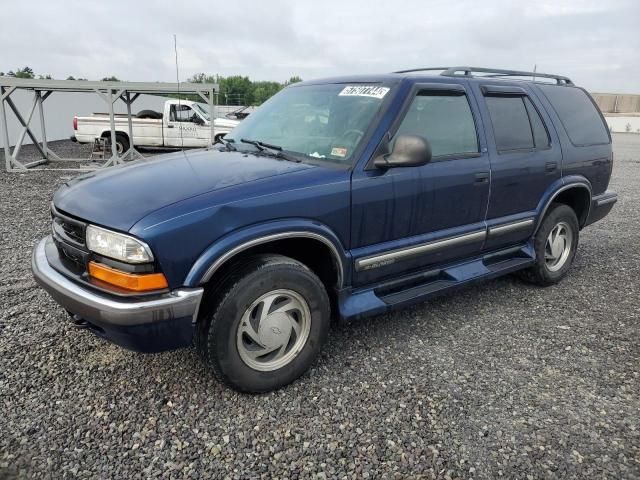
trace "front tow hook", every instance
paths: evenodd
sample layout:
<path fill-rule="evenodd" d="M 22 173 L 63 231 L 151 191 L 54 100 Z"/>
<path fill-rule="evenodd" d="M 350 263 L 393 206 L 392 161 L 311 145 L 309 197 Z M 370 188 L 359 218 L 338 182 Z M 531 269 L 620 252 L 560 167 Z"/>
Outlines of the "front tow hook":
<path fill-rule="evenodd" d="M 87 328 L 89 327 L 89 323 L 85 320 L 83 319 L 79 316 L 68 311 L 67 312 L 69 315 L 69 320 L 72 325 L 76 328 L 81 329 Z"/>

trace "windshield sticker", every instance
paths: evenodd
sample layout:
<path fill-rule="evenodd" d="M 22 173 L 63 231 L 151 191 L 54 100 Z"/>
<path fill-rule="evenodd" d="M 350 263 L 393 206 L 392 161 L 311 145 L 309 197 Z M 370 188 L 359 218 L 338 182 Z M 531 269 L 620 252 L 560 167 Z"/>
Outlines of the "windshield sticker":
<path fill-rule="evenodd" d="M 341 157 L 346 157 L 347 153 L 347 148 L 339 147 L 334 147 L 333 149 L 332 147 L 331 154 L 332 156 Z"/>
<path fill-rule="evenodd" d="M 315 158 L 326 158 L 326 156 L 324 155 L 322 155 L 318 152 L 314 152 L 308 155 Z"/>
<path fill-rule="evenodd" d="M 339 96 L 359 96 L 372 97 L 376 98 L 381 99 L 385 96 L 390 89 L 387 87 L 372 86 L 360 85 L 353 85 L 351 86 L 346 86 L 339 94 Z"/>

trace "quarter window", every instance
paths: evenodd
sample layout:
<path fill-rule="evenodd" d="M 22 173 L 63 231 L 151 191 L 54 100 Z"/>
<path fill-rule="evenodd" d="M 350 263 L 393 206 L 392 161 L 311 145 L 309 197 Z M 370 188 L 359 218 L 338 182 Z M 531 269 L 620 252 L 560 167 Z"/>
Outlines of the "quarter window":
<path fill-rule="evenodd" d="M 431 146 L 433 157 L 461 154 L 478 153 L 477 136 L 473 116 L 466 96 L 444 92 L 422 91 L 415 97 L 398 130 L 395 137 L 402 134 L 420 135 L 427 139 Z"/>
<path fill-rule="evenodd" d="M 550 144 L 548 133 L 542 120 L 537 110 L 528 97 L 524 97 L 525 104 L 531 123 L 535 147 L 539 149 L 548 148 Z"/>
<path fill-rule="evenodd" d="M 578 88 L 566 86 L 540 85 L 540 89 L 550 102 L 561 121 L 571 142 L 577 146 L 584 146 L 611 143 L 607 128 L 597 108 L 587 93 Z"/>

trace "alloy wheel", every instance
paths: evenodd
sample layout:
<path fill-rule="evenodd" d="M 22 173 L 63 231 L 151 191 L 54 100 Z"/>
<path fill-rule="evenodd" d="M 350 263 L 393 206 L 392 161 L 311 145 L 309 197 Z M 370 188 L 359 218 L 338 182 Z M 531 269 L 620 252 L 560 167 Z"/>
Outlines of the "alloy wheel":
<path fill-rule="evenodd" d="M 281 368 L 289 363 L 298 355 L 305 345 L 309 336 L 311 324 L 311 314 L 308 304 L 302 296 L 292 290 L 286 289 L 278 289 L 267 293 L 255 300 L 244 313 L 238 326 L 236 343 L 239 355 L 245 364 L 253 369 L 261 371 L 272 371 Z"/>
<path fill-rule="evenodd" d="M 555 272 L 561 269 L 565 264 L 570 255 L 573 242 L 573 234 L 571 229 L 568 224 L 564 222 L 557 223 L 549 234 L 545 246 L 545 260 L 548 271 Z"/>

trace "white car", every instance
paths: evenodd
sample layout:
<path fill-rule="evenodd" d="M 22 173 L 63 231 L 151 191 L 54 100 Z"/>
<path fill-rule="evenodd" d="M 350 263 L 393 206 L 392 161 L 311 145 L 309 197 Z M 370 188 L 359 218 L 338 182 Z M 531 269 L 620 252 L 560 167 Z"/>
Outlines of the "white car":
<path fill-rule="evenodd" d="M 159 147 L 178 148 L 189 147 L 194 148 L 211 146 L 211 129 L 209 112 L 197 102 L 182 100 L 172 99 L 166 101 L 163 113 L 147 110 L 143 110 L 132 118 L 133 143 L 129 137 L 128 119 L 126 114 L 115 114 L 115 122 L 117 153 L 121 155 L 128 151 L 131 145 L 142 147 Z M 72 140 L 82 143 L 93 143 L 98 137 L 110 138 L 110 121 L 109 114 L 101 113 L 95 113 L 90 116 L 75 116 L 73 122 L 74 134 Z M 214 118 L 214 140 L 217 141 L 241 122 L 237 120 Z"/>

